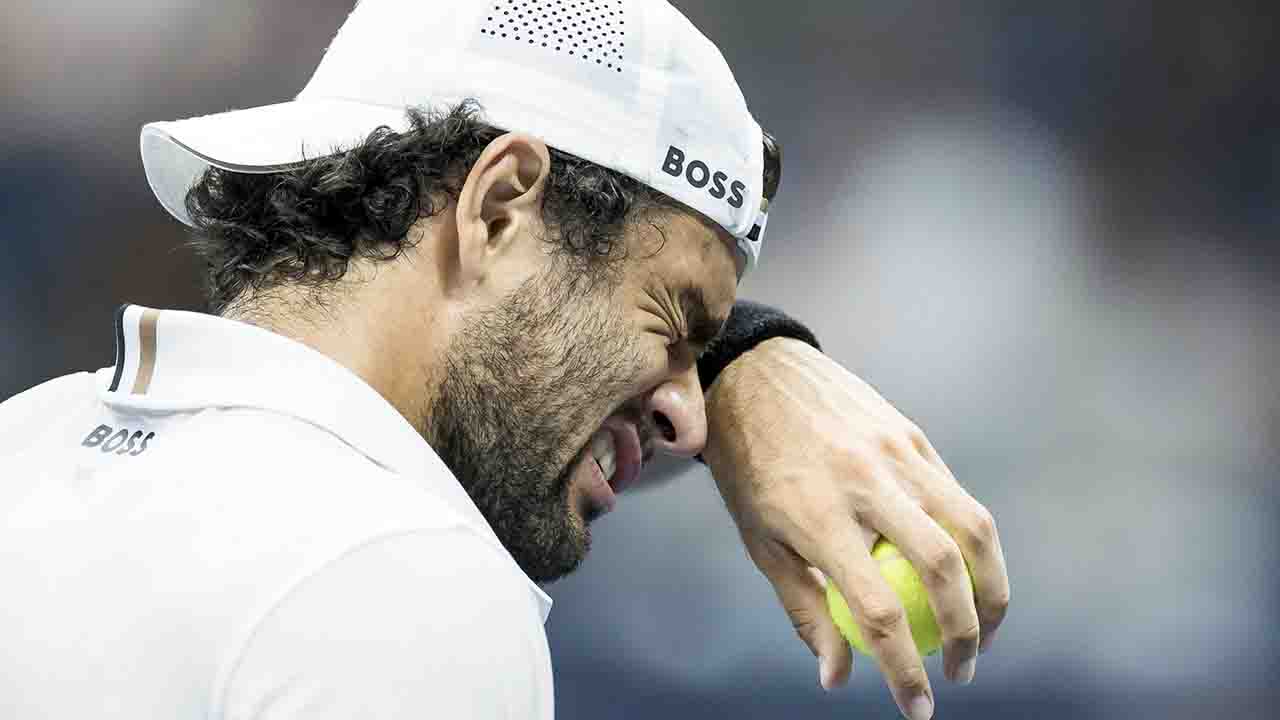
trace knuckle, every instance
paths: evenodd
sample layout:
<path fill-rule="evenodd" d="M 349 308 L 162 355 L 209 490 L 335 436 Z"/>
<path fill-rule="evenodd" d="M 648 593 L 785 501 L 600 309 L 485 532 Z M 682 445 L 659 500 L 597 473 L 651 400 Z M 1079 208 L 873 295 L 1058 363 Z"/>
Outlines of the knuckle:
<path fill-rule="evenodd" d="M 846 471 L 858 477 L 868 477 L 873 476 L 878 464 L 875 448 L 873 444 L 856 443 L 847 448 L 844 453 L 844 466 Z"/>
<path fill-rule="evenodd" d="M 1003 621 L 1007 613 L 1010 603 L 1010 593 L 1007 586 L 997 593 L 995 597 L 989 600 L 987 609 L 988 619 L 990 624 L 997 625 Z"/>
<path fill-rule="evenodd" d="M 903 609 L 895 604 L 877 601 L 869 604 L 862 610 L 863 627 L 867 634 L 869 642 L 873 644 L 882 643 L 897 633 L 904 626 L 906 619 Z"/>
<path fill-rule="evenodd" d="M 793 628 L 802 641 L 812 648 L 816 640 L 819 626 L 816 618 L 814 614 L 804 609 L 796 608 L 789 611 L 789 615 Z"/>
<path fill-rule="evenodd" d="M 851 449 L 846 455 L 843 468 L 846 475 L 857 481 L 842 484 L 842 490 L 855 505 L 863 508 L 871 506 L 885 496 L 891 489 L 886 480 L 886 463 L 884 458 L 871 444 Z"/>
<path fill-rule="evenodd" d="M 902 460 L 907 458 L 915 452 L 915 447 L 906 433 L 890 432 L 884 432 L 876 439 L 876 446 L 887 456 L 897 460 Z"/>
<path fill-rule="evenodd" d="M 909 666 L 900 670 L 897 674 L 897 685 L 901 690 L 906 692 L 909 697 L 912 696 L 925 693 L 928 687 L 927 676 L 923 669 L 915 666 Z"/>
<path fill-rule="evenodd" d="M 938 608 L 935 614 L 939 626 L 946 637 L 961 641 L 980 638 L 982 625 L 977 608 L 971 603 L 963 603 L 959 604 L 947 603 Z"/>
<path fill-rule="evenodd" d="M 909 423 L 906 432 L 908 441 L 918 454 L 923 455 L 927 455 L 931 445 L 928 439 L 922 430 L 913 423 Z"/>
<path fill-rule="evenodd" d="M 975 551 L 983 551 L 994 546 L 996 542 L 996 529 L 994 517 L 983 505 L 977 505 L 964 532 L 968 541 Z"/>
<path fill-rule="evenodd" d="M 966 645 L 976 647 L 980 637 L 980 627 L 976 622 L 965 629 L 953 634 L 953 641 Z"/>
<path fill-rule="evenodd" d="M 938 587 L 946 584 L 956 578 L 961 574 L 964 565 L 962 557 L 957 547 L 941 545 L 933 549 L 929 550 L 923 558 L 919 570 L 922 580 L 927 587 Z"/>

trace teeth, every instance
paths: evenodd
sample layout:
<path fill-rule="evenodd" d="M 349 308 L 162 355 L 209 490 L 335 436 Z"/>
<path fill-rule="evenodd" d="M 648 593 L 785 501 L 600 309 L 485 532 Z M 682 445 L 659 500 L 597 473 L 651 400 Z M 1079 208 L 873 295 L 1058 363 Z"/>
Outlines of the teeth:
<path fill-rule="evenodd" d="M 616 455 L 613 435 L 608 429 L 602 429 L 593 436 L 591 444 L 591 452 L 593 457 L 599 464 L 606 479 L 611 481 L 616 469 Z"/>

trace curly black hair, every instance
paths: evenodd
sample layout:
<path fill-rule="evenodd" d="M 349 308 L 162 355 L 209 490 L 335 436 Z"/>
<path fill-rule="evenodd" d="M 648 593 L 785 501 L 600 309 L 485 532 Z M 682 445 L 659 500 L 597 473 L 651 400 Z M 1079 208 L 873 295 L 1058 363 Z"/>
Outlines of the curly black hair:
<path fill-rule="evenodd" d="M 253 174 L 209 168 L 187 194 L 184 203 L 196 229 L 191 244 L 206 265 L 206 291 L 210 311 L 220 314 L 246 295 L 288 283 L 319 288 L 342 277 L 353 259 L 391 260 L 412 243 L 408 231 L 419 218 L 435 216 L 457 197 L 468 172 L 488 144 L 505 132 L 482 122 L 480 105 L 470 100 L 444 110 L 407 110 L 410 127 L 402 133 L 380 126 L 357 145 L 342 152 L 308 160 L 292 168 L 273 173 Z M 584 271 L 608 266 L 626 254 L 618 241 L 627 223 L 649 209 L 681 207 L 677 201 L 635 179 L 550 147 L 551 166 L 542 206 L 543 218 L 562 257 Z M 766 190 L 776 190 L 781 155 L 766 135 Z"/>

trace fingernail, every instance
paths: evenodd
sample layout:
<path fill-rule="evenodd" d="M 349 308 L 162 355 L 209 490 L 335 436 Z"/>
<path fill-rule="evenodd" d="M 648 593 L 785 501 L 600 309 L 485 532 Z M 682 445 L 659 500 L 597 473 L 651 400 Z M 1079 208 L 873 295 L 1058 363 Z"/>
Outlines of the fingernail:
<path fill-rule="evenodd" d="M 825 658 L 821 657 L 819 658 L 818 667 L 819 683 L 821 688 L 825 691 L 829 691 L 830 689 L 828 682 L 827 662 Z"/>
<path fill-rule="evenodd" d="M 969 685 L 973 680 L 976 669 L 976 657 L 963 661 L 956 669 L 954 676 L 955 682 L 962 685 Z"/>
<path fill-rule="evenodd" d="M 910 701 L 907 711 L 907 717 L 911 720 L 930 720 L 933 712 L 933 704 L 929 697 L 920 694 Z"/>

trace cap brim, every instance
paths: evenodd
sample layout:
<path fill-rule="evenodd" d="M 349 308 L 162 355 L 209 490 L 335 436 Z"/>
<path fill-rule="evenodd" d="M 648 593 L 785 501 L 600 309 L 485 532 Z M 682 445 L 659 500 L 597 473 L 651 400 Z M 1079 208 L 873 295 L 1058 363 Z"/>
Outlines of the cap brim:
<path fill-rule="evenodd" d="M 270 173 L 287 169 L 309 159 L 326 156 L 351 147 L 381 125 L 400 131 L 407 129 L 409 122 L 404 108 L 329 99 L 299 99 L 295 101 L 180 120 L 147 124 L 141 131 L 141 152 L 146 176 L 155 195 L 168 212 L 187 225 L 193 224 L 185 208 L 185 197 L 188 191 L 210 166 L 242 173 Z"/>

